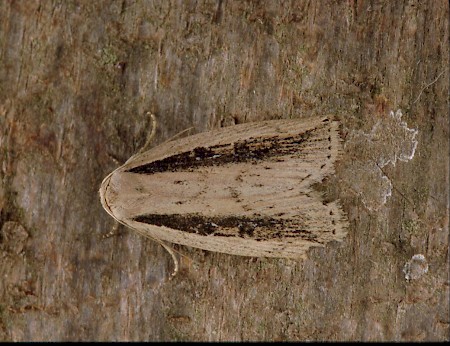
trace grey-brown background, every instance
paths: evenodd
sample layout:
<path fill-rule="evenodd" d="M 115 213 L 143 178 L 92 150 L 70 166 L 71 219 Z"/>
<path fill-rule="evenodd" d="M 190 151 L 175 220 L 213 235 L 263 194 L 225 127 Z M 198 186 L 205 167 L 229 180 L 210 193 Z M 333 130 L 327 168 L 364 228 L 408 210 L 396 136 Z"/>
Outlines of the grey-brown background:
<path fill-rule="evenodd" d="M 416 1 L 33 1 L 0 1 L 0 276 L 0 340 L 449 340 L 448 191 L 449 135 L 448 122 L 448 2 L 444 0 Z M 367 143 L 348 145 L 328 191 L 340 197 L 351 224 L 346 241 L 311 250 L 306 261 L 238 257 L 179 246 L 174 247 L 183 254 L 180 273 L 172 280 L 167 280 L 174 265 L 164 248 L 122 227 L 114 237 L 101 238 L 113 228 L 113 221 L 101 208 L 97 191 L 103 177 L 141 148 L 152 124 L 144 112 L 152 111 L 158 116 L 157 145 L 190 126 L 194 132 L 250 121 L 334 113 L 342 119 L 344 141 L 369 135 L 377 124 L 388 124 L 389 111 L 401 109 L 408 128 L 417 129 L 417 149 L 413 159 L 382 168 L 394 188 L 390 197 L 376 208 L 368 207 L 367 199 L 378 193 L 376 181 L 362 179 L 355 191 L 351 165 L 359 160 L 361 168 L 376 155 Z M 407 282 L 402 269 L 414 254 L 424 254 L 429 271 Z"/>

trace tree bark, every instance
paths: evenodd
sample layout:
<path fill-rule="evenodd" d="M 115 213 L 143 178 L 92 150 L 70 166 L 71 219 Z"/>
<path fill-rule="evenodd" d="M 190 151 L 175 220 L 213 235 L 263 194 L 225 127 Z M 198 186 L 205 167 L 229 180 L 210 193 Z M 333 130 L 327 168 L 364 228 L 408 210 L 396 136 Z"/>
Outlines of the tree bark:
<path fill-rule="evenodd" d="M 447 1 L 202 1 L 29 1 L 0 1 L 0 340 L 26 341 L 107 340 L 213 340 L 440 341 L 449 339 L 449 215 L 448 26 L 449 6 Z M 159 118 L 155 145 L 192 126 L 191 133 L 251 121 L 333 114 L 341 120 L 344 151 L 335 175 L 329 179 L 325 192 L 332 198 L 339 198 L 351 224 L 345 241 L 310 250 L 305 261 L 240 257 L 174 245 L 180 254 L 181 270 L 171 281 L 172 259 L 161 246 L 122 227 L 112 237 L 104 237 L 115 225 L 99 203 L 98 189 L 103 177 L 139 150 L 152 127 L 146 111 L 152 112 Z"/>

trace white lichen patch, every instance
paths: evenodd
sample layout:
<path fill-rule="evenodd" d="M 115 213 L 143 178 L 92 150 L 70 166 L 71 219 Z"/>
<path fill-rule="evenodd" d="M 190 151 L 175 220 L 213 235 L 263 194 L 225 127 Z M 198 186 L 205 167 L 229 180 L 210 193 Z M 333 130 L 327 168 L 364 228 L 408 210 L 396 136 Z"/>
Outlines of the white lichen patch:
<path fill-rule="evenodd" d="M 404 275 L 405 273 L 405 278 L 407 281 L 414 280 L 418 279 L 426 273 L 428 272 L 428 264 L 426 259 L 424 255 L 420 254 L 415 254 L 417 255 L 412 256 L 411 260 L 406 263 L 403 269 Z"/>
<path fill-rule="evenodd" d="M 345 174 L 352 178 L 347 180 L 350 188 L 361 196 L 363 204 L 371 211 L 376 211 L 386 203 L 387 199 L 392 194 L 392 184 L 389 179 L 384 173 L 382 168 L 389 164 L 395 165 L 397 160 L 404 161 L 411 160 L 414 156 L 418 142 L 416 138 L 419 130 L 408 128 L 406 121 L 402 121 L 402 113 L 400 109 L 395 112 L 391 111 L 389 115 L 385 118 L 380 120 L 374 125 L 369 133 L 358 131 L 352 132 L 346 144 L 346 148 L 355 159 L 347 165 Z"/>
<path fill-rule="evenodd" d="M 392 193 L 392 185 L 390 181 L 374 163 L 366 163 L 356 162 L 351 165 L 352 173 L 351 185 L 354 192 L 361 196 L 363 203 L 368 210 L 377 210 L 381 206 L 385 204 L 387 199 Z"/>
<path fill-rule="evenodd" d="M 401 120 L 403 114 L 400 109 L 395 112 L 391 111 L 389 116 L 386 119 L 380 120 L 376 123 L 368 137 L 373 150 L 377 158 L 377 164 L 382 167 L 383 167 L 390 163 L 395 166 L 396 160 L 407 161 L 411 160 L 414 156 L 418 142 L 415 138 L 419 130 L 408 128 L 406 122 Z"/>

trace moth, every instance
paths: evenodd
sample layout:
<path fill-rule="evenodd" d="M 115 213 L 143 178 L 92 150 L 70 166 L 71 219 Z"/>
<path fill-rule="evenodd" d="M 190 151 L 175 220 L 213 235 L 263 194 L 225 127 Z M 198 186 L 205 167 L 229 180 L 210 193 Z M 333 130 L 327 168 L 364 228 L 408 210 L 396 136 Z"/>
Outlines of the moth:
<path fill-rule="evenodd" d="M 342 148 L 338 120 L 328 116 L 289 120 L 273 120 L 242 124 L 202 133 L 165 143 L 134 156 L 107 176 L 101 184 L 100 195 L 102 206 L 113 218 L 144 236 L 163 242 L 175 243 L 211 251 L 243 256 L 291 258 L 302 258 L 311 246 L 322 246 L 333 240 L 340 241 L 345 237 L 347 226 L 346 217 L 338 201 L 326 203 L 323 194 L 315 189 L 315 184 L 320 184 L 329 175 L 334 173 L 334 166 Z"/>

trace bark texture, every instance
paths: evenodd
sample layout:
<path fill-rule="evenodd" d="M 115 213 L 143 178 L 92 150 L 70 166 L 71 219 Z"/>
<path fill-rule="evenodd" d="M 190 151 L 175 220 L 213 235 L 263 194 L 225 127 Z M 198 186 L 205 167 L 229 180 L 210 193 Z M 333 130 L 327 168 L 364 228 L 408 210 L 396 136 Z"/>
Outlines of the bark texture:
<path fill-rule="evenodd" d="M 448 2 L 443 0 L 415 1 L 219 1 L 29 1 L 0 1 L 0 340 L 201 340 L 371 340 L 420 341 L 449 340 L 449 238 L 448 227 L 449 137 Z M 180 274 L 169 280 L 173 266 L 171 258 L 161 246 L 122 227 L 113 237 L 103 238 L 113 227 L 113 221 L 100 206 L 98 190 L 102 178 L 143 146 L 152 124 L 145 112 L 152 111 L 159 119 L 155 145 L 192 126 L 193 132 L 258 120 L 333 114 L 341 119 L 346 151 L 325 191 L 331 200 L 340 197 L 351 226 L 344 242 L 311 249 L 305 261 L 240 257 L 175 246 L 182 253 Z"/>

